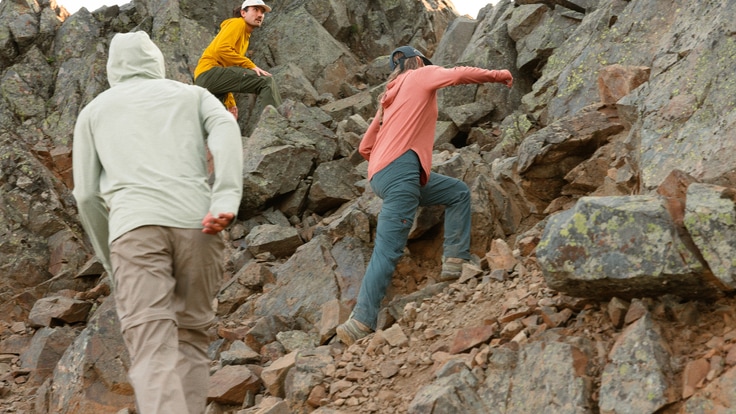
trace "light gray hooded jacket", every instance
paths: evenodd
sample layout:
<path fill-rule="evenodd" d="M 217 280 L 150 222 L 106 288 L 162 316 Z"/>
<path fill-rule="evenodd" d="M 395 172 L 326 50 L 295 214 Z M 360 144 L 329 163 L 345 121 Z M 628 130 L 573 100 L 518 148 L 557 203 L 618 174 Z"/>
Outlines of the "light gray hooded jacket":
<path fill-rule="evenodd" d="M 215 97 L 204 88 L 166 79 L 163 55 L 145 32 L 115 34 L 110 45 L 107 73 L 111 88 L 99 95 L 81 111 L 75 126 L 73 146 L 74 197 L 77 201 L 81 222 L 91 240 L 96 253 L 110 275 L 109 244 L 124 233 L 146 224 L 180 228 L 202 229 L 202 220 L 209 211 L 214 215 L 225 212 L 237 213 L 242 194 L 242 146 L 239 128 L 234 118 Z M 212 154 L 216 177 L 213 185 L 209 186 L 205 144 Z"/>

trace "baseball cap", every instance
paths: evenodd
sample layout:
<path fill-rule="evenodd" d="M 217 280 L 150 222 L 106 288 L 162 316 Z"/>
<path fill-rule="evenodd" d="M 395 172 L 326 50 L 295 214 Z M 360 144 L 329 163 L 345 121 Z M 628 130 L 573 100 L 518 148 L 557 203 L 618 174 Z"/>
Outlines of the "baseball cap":
<path fill-rule="evenodd" d="M 261 0 L 245 0 L 242 5 L 240 9 L 245 9 L 246 7 L 259 6 L 264 8 L 266 12 L 271 12 L 272 9 Z"/>
<path fill-rule="evenodd" d="M 390 56 L 389 65 L 392 72 L 400 62 L 394 60 L 394 56 L 399 52 L 403 54 L 405 58 L 408 58 L 418 56 L 422 59 L 425 65 L 432 65 L 432 62 L 427 58 L 418 50 L 410 46 L 402 46 L 395 49 Z M 400 60 L 404 58 L 399 59 Z"/>

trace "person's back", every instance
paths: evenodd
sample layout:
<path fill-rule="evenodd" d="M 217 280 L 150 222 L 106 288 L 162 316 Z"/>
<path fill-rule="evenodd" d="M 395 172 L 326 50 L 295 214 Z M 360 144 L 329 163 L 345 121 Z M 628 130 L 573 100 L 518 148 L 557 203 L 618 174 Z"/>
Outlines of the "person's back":
<path fill-rule="evenodd" d="M 108 74 L 111 88 L 98 96 L 79 114 L 78 125 L 88 129 L 75 134 L 75 140 L 94 139 L 89 145 L 76 145 L 75 156 L 82 157 L 85 152 L 94 149 L 106 173 L 99 178 L 99 189 L 110 209 L 110 225 L 111 239 L 137 226 L 153 224 L 185 228 L 200 228 L 202 218 L 211 207 L 205 148 L 205 130 L 225 131 L 209 139 L 216 142 L 223 133 L 240 135 L 235 125 L 216 99 L 204 89 L 164 78 L 165 71 L 160 51 L 146 51 L 141 39 L 134 37 L 119 38 L 111 47 Z M 75 193 L 79 195 L 87 181 L 97 178 L 79 174 L 75 178 Z M 238 184 L 229 183 L 232 187 L 231 192 L 220 196 L 230 198 L 229 205 L 239 201 L 239 195 L 234 192 Z M 222 159 L 218 167 L 224 168 L 241 154 L 236 153 Z M 221 173 L 221 180 L 233 180 L 232 174 Z M 230 210 L 232 206 L 216 208 L 222 211 Z M 203 129 L 202 119 L 207 119 L 207 125 Z"/>
<path fill-rule="evenodd" d="M 121 232 L 145 224 L 169 225 L 175 227 L 196 228 L 210 207 L 209 190 L 207 179 L 205 140 L 200 122 L 200 104 L 204 90 L 166 79 L 140 81 L 132 80 L 108 90 L 86 108 L 84 115 L 93 118 L 95 145 L 106 172 L 100 183 L 102 194 L 110 206 L 111 226 Z"/>

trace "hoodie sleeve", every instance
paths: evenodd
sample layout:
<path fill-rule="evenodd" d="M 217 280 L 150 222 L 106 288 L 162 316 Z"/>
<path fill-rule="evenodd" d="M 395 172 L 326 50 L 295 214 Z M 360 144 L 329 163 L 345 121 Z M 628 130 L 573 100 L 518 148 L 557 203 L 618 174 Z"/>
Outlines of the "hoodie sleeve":
<path fill-rule="evenodd" d="M 80 218 L 83 227 L 89 237 L 97 257 L 101 262 L 108 274 L 112 276 L 112 268 L 110 260 L 108 210 L 100 193 L 100 176 L 103 171 L 101 163 L 98 157 L 90 127 L 89 111 L 82 111 L 75 125 L 73 140 L 73 171 L 74 187 L 73 194 L 76 200 Z"/>
<path fill-rule="evenodd" d="M 234 118 L 213 95 L 203 90 L 200 106 L 201 113 L 205 129 L 208 135 L 208 147 L 213 158 L 215 174 L 215 181 L 212 187 L 212 194 L 210 208 L 210 213 L 215 216 L 221 213 L 233 213 L 237 214 L 242 196 L 243 186 L 243 179 L 242 172 L 243 166 L 241 134 L 238 125 Z"/>
<path fill-rule="evenodd" d="M 450 86 L 465 84 L 477 84 L 489 82 L 495 82 L 502 83 L 511 76 L 508 70 L 490 70 L 474 67 L 462 66 L 451 68 L 445 68 L 437 66 L 426 66 L 422 68 L 422 84 L 429 89 L 437 89 Z"/>

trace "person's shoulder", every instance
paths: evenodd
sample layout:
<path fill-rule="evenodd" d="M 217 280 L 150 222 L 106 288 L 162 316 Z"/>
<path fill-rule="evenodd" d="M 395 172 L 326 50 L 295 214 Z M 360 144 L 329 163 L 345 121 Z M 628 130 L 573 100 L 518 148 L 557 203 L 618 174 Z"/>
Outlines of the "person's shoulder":
<path fill-rule="evenodd" d="M 442 71 L 446 71 L 447 69 L 441 66 L 433 65 L 427 65 L 418 68 L 413 71 L 417 74 L 425 74 L 425 75 L 430 73 Z"/>
<path fill-rule="evenodd" d="M 117 90 L 115 87 L 111 87 L 100 93 L 88 103 L 82 107 L 77 116 L 75 124 L 81 124 L 96 119 L 98 114 L 113 105 L 118 101 Z"/>
<path fill-rule="evenodd" d="M 225 20 L 221 23 L 221 29 L 228 27 L 228 28 L 232 28 L 245 27 L 245 22 L 243 18 L 239 17 L 232 17 L 234 18 L 229 18 Z"/>
<path fill-rule="evenodd" d="M 195 97 L 200 100 L 207 99 L 210 97 L 217 99 L 211 92 L 205 88 L 194 84 L 181 83 L 180 87 L 182 92 L 190 95 L 191 96 Z"/>
<path fill-rule="evenodd" d="M 450 70 L 447 68 L 442 66 L 436 65 L 428 65 L 421 68 L 420 69 L 427 71 L 445 71 Z"/>
<path fill-rule="evenodd" d="M 445 68 L 440 66 L 432 65 L 426 65 L 428 66 L 423 66 L 407 72 L 412 76 L 410 77 L 415 77 L 422 80 L 423 77 L 430 76 L 434 73 L 447 70 Z"/>
<path fill-rule="evenodd" d="M 190 83 L 183 82 L 175 79 L 163 78 L 161 79 L 153 79 L 145 81 L 145 89 L 154 93 L 167 95 L 196 94 L 200 93 L 202 88 L 199 87 Z"/>
<path fill-rule="evenodd" d="M 118 85 L 110 87 L 100 93 L 89 102 L 82 110 L 82 112 L 88 112 L 101 105 L 105 105 L 107 101 L 119 99 L 119 91 L 122 89 L 119 83 Z"/>
<path fill-rule="evenodd" d="M 165 87 L 177 89 L 184 91 L 196 93 L 201 93 L 202 91 L 206 91 L 206 89 L 201 87 L 194 84 L 183 82 L 178 80 L 170 79 L 164 79 L 160 80 Z"/>

